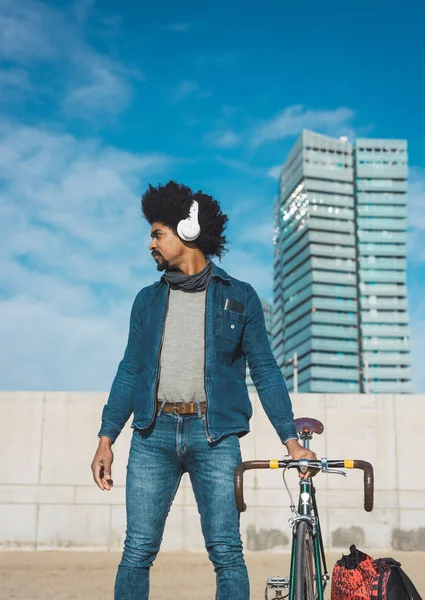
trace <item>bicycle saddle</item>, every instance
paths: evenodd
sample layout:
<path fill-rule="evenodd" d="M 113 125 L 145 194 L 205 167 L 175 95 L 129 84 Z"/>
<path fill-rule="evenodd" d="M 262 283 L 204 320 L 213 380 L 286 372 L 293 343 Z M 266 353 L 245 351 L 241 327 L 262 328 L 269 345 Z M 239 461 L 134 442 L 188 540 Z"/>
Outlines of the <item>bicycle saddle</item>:
<path fill-rule="evenodd" d="M 324 425 L 318 420 L 312 418 L 304 417 L 295 419 L 296 429 L 297 433 L 312 433 L 319 434 L 323 433 L 324 429 Z"/>

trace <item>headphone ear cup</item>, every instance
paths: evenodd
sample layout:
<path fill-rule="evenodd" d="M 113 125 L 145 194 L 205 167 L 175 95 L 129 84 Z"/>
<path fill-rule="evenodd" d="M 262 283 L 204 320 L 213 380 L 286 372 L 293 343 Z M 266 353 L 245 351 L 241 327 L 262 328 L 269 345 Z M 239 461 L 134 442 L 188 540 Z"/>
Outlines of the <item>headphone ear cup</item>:
<path fill-rule="evenodd" d="M 187 223 L 180 221 L 177 227 L 177 232 L 180 237 L 185 241 L 192 241 L 196 240 L 199 236 L 201 231 L 199 225 L 196 228 L 193 223 Z"/>
<path fill-rule="evenodd" d="M 177 232 L 179 236 L 185 241 L 193 241 L 199 237 L 201 230 L 198 219 L 199 206 L 197 202 L 193 199 L 192 205 L 190 209 L 189 216 L 185 219 L 180 221 L 177 226 Z"/>

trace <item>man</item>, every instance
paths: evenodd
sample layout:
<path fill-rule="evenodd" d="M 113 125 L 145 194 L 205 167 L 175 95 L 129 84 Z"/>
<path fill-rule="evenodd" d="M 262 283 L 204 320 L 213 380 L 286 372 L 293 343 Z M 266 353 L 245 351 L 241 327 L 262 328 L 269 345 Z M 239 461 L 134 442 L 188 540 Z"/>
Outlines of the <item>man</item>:
<path fill-rule="evenodd" d="M 252 409 L 245 381 L 246 359 L 263 406 L 279 437 L 293 458 L 315 458 L 315 454 L 298 444 L 291 405 L 284 380 L 270 348 L 260 299 L 251 285 L 231 277 L 211 260 L 212 255 L 221 259 L 226 241 L 223 232 L 228 219 L 212 197 L 171 181 L 164 186 L 150 187 L 142 197 L 143 214 L 151 226 L 151 242 L 149 249 L 160 271 L 164 271 L 161 279 L 138 292 L 131 313 L 128 343 L 102 414 L 99 445 L 92 464 L 93 478 L 102 490 L 111 490 L 112 445 L 130 416 L 134 412 L 132 440 L 127 471 L 126 495 L 127 529 L 123 555 L 118 570 L 115 586 L 115 600 L 146 600 L 149 596 L 149 570 L 159 550 L 167 516 L 184 472 L 189 474 L 199 510 L 206 547 L 216 573 L 217 600 L 249 600 L 249 585 L 239 528 L 239 515 L 235 506 L 233 477 L 235 468 L 241 460 L 239 438 L 248 432 Z"/>

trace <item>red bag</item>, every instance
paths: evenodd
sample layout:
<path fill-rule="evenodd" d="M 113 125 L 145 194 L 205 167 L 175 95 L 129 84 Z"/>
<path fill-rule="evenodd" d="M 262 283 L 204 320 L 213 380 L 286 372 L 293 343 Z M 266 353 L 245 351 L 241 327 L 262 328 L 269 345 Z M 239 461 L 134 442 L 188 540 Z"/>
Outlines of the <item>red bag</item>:
<path fill-rule="evenodd" d="M 375 559 L 362 552 L 353 545 L 350 548 L 350 554 L 342 556 L 333 569 L 331 591 L 331 600 L 422 600 L 414 585 L 401 568 L 400 563 L 391 558 Z"/>

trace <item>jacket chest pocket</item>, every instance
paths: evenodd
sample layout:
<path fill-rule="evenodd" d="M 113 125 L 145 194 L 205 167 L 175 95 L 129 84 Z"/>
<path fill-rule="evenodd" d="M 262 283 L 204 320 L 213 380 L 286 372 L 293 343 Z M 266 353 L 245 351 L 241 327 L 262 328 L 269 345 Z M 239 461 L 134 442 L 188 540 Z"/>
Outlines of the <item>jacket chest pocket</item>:
<path fill-rule="evenodd" d="M 217 336 L 229 344 L 236 344 L 240 341 L 246 317 L 246 314 L 236 312 L 219 308 L 217 312 L 216 319 L 215 332 Z"/>

